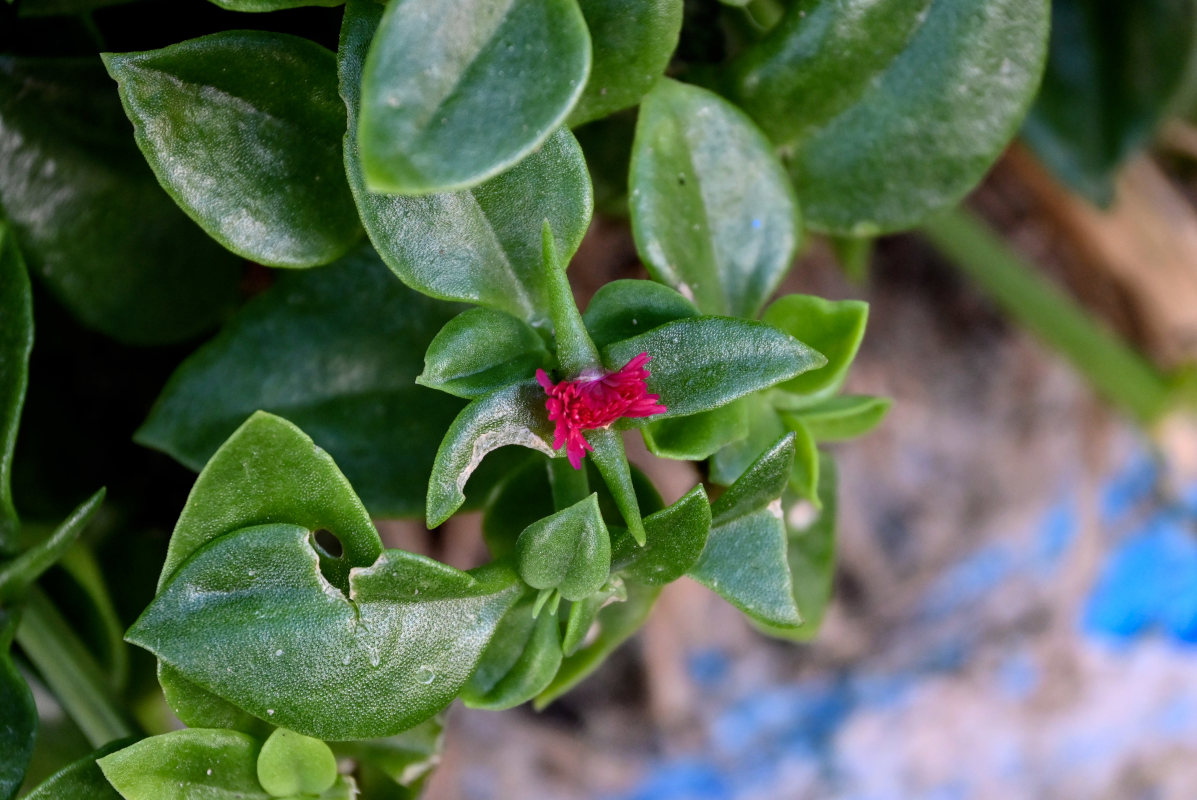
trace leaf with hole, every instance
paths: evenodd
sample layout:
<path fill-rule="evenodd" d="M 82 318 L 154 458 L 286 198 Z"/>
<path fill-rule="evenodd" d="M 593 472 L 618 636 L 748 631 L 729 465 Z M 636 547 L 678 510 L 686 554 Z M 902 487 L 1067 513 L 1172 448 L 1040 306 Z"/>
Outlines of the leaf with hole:
<path fill-rule="evenodd" d="M 147 649 L 195 683 L 260 718 L 315 738 L 337 740 L 389 736 L 414 726 L 439 712 L 460 693 L 504 614 L 519 597 L 523 588 L 513 571 L 493 565 L 466 574 L 422 556 L 395 550 L 385 551 L 373 565 L 351 571 L 347 596 L 326 580 L 306 529 L 283 523 L 246 528 L 214 540 L 198 551 L 174 574 L 128 633 L 128 640 Z"/>
<path fill-rule="evenodd" d="M 1043 72 L 1049 24 L 1049 2 L 1040 0 L 803 0 L 790 5 L 782 21 L 761 41 L 746 48 L 730 65 L 727 77 L 734 98 L 776 142 L 791 151 L 789 166 L 810 228 L 841 234 L 870 235 L 913 227 L 937 211 L 953 206 L 980 181 L 1016 132 L 1034 96 Z"/>
<path fill-rule="evenodd" d="M 121 100 L 134 127 L 138 144 L 162 186 L 201 227 L 231 251 L 262 264 L 281 267 L 308 267 L 332 262 L 350 248 L 361 231 L 342 168 L 340 148 L 346 116 L 337 96 L 334 58 L 329 51 L 305 39 L 275 32 L 225 31 L 150 51 L 104 55 L 105 65 L 119 85 Z"/>
<path fill-rule="evenodd" d="M 661 81 L 644 99 L 639 114 L 629 177 L 631 222 L 638 250 L 654 278 L 680 291 L 703 312 L 753 318 L 790 267 L 798 245 L 799 210 L 790 181 L 767 139 L 739 109 L 707 90 L 666 79 Z"/>
<path fill-rule="evenodd" d="M 369 0 L 351 0 L 346 7 L 338 55 L 341 93 L 348 111 L 349 127 L 344 139 L 345 167 L 363 224 L 382 258 L 407 286 L 434 297 L 483 305 L 537 324 L 548 324 L 541 277 L 542 225 L 547 218 L 556 237 L 556 249 L 566 261 L 576 250 L 590 222 L 593 200 L 585 160 L 573 136 L 563 128 L 548 136 L 541 146 L 512 168 L 469 190 L 414 197 L 380 194 L 367 190 L 362 173 L 357 135 L 362 65 L 384 7 Z"/>
<path fill-rule="evenodd" d="M 234 303 L 242 270 L 241 261 L 214 242 L 189 220 L 163 191 L 129 135 L 128 121 L 99 60 L 1 58 L 0 65 L 0 151 L 6 154 L 0 176 L 0 210 L 20 246 L 30 270 L 83 325 L 129 344 L 142 345 L 183 341 L 214 325 Z"/>
<path fill-rule="evenodd" d="M 372 191 L 405 194 L 426 194 L 470 187 L 509 169 L 539 146 L 564 120 L 581 93 L 591 66 L 590 38 L 576 0 L 461 0 L 448 8 L 436 0 L 399 0 L 389 3 L 375 33 L 362 69 L 360 118 L 357 130 L 365 184 Z"/>

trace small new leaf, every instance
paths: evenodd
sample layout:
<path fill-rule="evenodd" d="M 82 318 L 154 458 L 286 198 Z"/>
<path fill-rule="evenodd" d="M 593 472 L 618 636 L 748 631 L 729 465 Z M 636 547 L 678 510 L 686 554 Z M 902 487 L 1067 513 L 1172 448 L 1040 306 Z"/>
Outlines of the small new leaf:
<path fill-rule="evenodd" d="M 522 579 L 535 589 L 557 589 L 566 600 L 580 600 L 599 590 L 606 581 L 610 572 L 611 552 L 610 536 L 599 511 L 597 494 L 591 494 L 588 498 L 531 525 L 522 532 L 516 544 L 518 569 Z"/>

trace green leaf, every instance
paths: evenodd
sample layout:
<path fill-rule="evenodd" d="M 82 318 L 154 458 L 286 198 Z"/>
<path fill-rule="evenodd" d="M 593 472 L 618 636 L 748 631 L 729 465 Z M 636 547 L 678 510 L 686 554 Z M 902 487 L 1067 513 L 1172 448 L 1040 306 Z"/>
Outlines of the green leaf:
<path fill-rule="evenodd" d="M 0 707 L 4 712 L 0 725 L 0 800 L 9 800 L 15 796 L 25 777 L 37 736 L 38 724 L 38 713 L 31 691 L 13 661 L 9 650 L 19 620 L 11 613 L 0 607 Z"/>
<path fill-rule="evenodd" d="M 88 755 L 67 765 L 41 783 L 25 796 L 24 800 L 117 800 L 123 800 L 106 778 L 98 765 L 97 760 L 126 747 L 132 742 L 128 739 L 123 739 L 108 744 Z M 0 797 L 5 797 L 2 790 L 0 790 Z"/>
<path fill-rule="evenodd" d="M 566 628 L 561 641 L 561 648 L 564 655 L 570 656 L 579 650 L 584 643 L 601 609 L 611 602 L 625 602 L 629 594 L 621 577 L 613 575 L 600 591 L 570 604 Z M 635 544 L 625 530 L 623 533 L 627 540 Z M 614 540 L 616 534 L 612 531 Z"/>
<path fill-rule="evenodd" d="M 579 600 L 599 590 L 606 581 L 610 572 L 611 548 L 609 533 L 599 511 L 597 493 L 528 527 L 521 533 L 516 545 L 518 570 L 522 579 L 535 589 L 556 589 L 566 600 Z"/>
<path fill-rule="evenodd" d="M 742 399 L 712 410 L 684 417 L 672 418 L 649 423 L 642 431 L 646 445 L 651 453 L 659 457 L 686 460 L 704 460 L 728 445 L 743 439 L 748 435 L 750 423 L 747 403 Z"/>
<path fill-rule="evenodd" d="M 468 707 L 498 710 L 514 707 L 532 699 L 547 687 L 555 675 L 562 661 L 562 647 L 557 616 L 544 611 L 533 617 L 533 598 L 529 598 L 507 613 L 479 662 L 479 666 L 462 693 L 462 700 Z"/>
<path fill-rule="evenodd" d="M 686 416 L 722 406 L 744 396 L 787 380 L 825 363 L 823 356 L 782 331 L 758 322 L 720 317 L 698 317 L 674 321 L 637 336 L 617 342 L 604 349 L 604 363 L 610 369 L 617 369 L 643 351 L 653 357 L 648 366 L 651 372 L 647 382 L 649 392 L 658 394 L 668 410 L 665 414 L 623 423 L 635 427 L 667 417 Z"/>
<path fill-rule="evenodd" d="M 664 79 L 643 100 L 638 121 L 629 178 L 631 220 L 637 248 L 654 278 L 679 290 L 705 313 L 753 317 L 787 272 L 798 245 L 799 211 L 792 187 L 768 140 L 741 111 L 707 90 Z"/>
<path fill-rule="evenodd" d="M 136 140 L 162 186 L 203 229 L 232 252 L 263 264 L 280 267 L 307 267 L 329 263 L 348 250 L 361 233 L 341 164 L 340 143 L 346 119 L 336 91 L 334 58 L 329 51 L 305 39 L 275 32 L 225 31 L 151 51 L 103 55 L 106 68 L 119 85 L 122 102 L 135 130 Z"/>
<path fill-rule="evenodd" d="M 0 327 L 0 556 L 15 552 L 19 521 L 11 496 L 11 478 L 12 460 L 28 378 L 28 364 L 33 342 L 33 322 L 30 284 L 22 258 L 8 226 L 0 220 L 0 316 L 5 321 Z"/>
<path fill-rule="evenodd" d="M 424 370 L 415 380 L 418 384 L 465 398 L 474 398 L 491 392 L 512 383 L 527 380 L 538 368 L 548 365 L 549 354 L 540 335 L 521 320 L 503 312 L 480 308 L 467 311 L 450 320 L 427 347 Z"/>
<path fill-rule="evenodd" d="M 630 535 L 613 537 L 612 567 L 630 580 L 654 586 L 663 586 L 683 576 L 696 564 L 706 545 L 711 525 L 711 510 L 705 491 L 700 484 L 670 506 L 645 518 L 646 543 L 640 547 Z"/>
<path fill-rule="evenodd" d="M 396 0 L 388 5 L 371 43 L 362 74 L 362 108 L 358 131 L 366 184 L 370 190 L 406 194 L 421 194 L 471 187 L 513 166 L 540 145 L 564 120 L 583 89 L 590 67 L 590 40 L 576 0 L 461 0 L 449 11 L 437 0 Z"/>
<path fill-rule="evenodd" d="M 354 739 L 393 735 L 431 717 L 457 697 L 504 614 L 519 597 L 522 586 L 512 571 L 494 566 L 468 574 L 415 554 L 386 550 L 372 566 L 352 571 L 348 597 L 324 579 L 306 528 L 277 524 L 244 529 L 209 542 L 179 569 L 127 634 L 130 641 L 151 651 L 195 683 L 264 720 L 319 739 Z"/>
<path fill-rule="evenodd" d="M 692 303 L 673 289 L 651 281 L 625 279 L 606 283 L 595 293 L 583 315 L 583 320 L 595 345 L 601 349 L 615 342 L 637 335 L 678 319 L 698 316 L 699 312 Z"/>
<path fill-rule="evenodd" d="M 841 234 L 870 235 L 912 227 L 939 210 L 956 204 L 985 174 L 1017 130 L 1033 98 L 1043 69 L 1049 23 L 1048 0 L 805 0 L 791 4 L 783 20 L 761 42 L 746 49 L 732 64 L 729 77 L 735 99 L 778 143 L 791 149 L 790 167 L 809 227 Z"/>
<path fill-rule="evenodd" d="M 273 797 L 287 797 L 293 795 L 319 795 L 332 787 L 337 778 L 337 765 L 335 756 L 326 743 L 279 727 L 266 739 L 257 758 L 256 767 L 257 776 L 262 788 Z"/>
<path fill-rule="evenodd" d="M 565 264 L 559 259 L 550 222 L 545 220 L 542 230 L 542 261 L 544 286 L 554 330 L 557 359 L 562 370 L 568 374 L 575 376 L 600 367 L 598 351 L 590 337 L 577 306 L 570 286 L 565 274 Z"/>
<path fill-rule="evenodd" d="M 167 703 L 181 721 L 192 728 L 228 728 L 261 737 L 268 736 L 272 728 L 270 724 L 255 717 L 186 678 L 180 671 L 159 660 L 157 667 L 157 677 Z"/>
<path fill-rule="evenodd" d="M 786 433 L 787 428 L 765 394 L 756 394 L 738 401 L 743 404 L 750 423 L 747 436 L 722 448 L 710 458 L 710 479 L 717 484 L 728 486 L 735 482 L 769 446 Z"/>
<path fill-rule="evenodd" d="M 333 743 L 333 750 L 340 757 L 352 758 L 357 764 L 357 773 L 363 798 L 379 797 L 388 800 L 416 800 L 427 781 L 439 763 L 444 741 L 444 720 L 439 717 L 435 717 L 409 730 L 391 737 L 363 741 Z"/>
<path fill-rule="evenodd" d="M 660 588 L 634 584 L 627 586 L 627 601 L 613 603 L 602 608 L 598 613 L 597 621 L 598 631 L 591 642 L 564 659 L 561 666 L 552 682 L 535 700 L 534 707 L 539 711 L 590 676 L 612 652 L 635 633 L 645 622 L 659 593 Z"/>
<path fill-rule="evenodd" d="M 801 419 L 782 415 L 782 419 L 795 437 L 795 455 L 788 483 L 789 489 L 799 496 L 812 502 L 818 509 L 819 503 L 817 491 L 819 480 L 819 452 L 814 438 Z"/>
<path fill-rule="evenodd" d="M 97 760 L 104 776 L 125 800 L 222 800 L 236 798 L 251 800 L 267 800 L 269 796 L 257 781 L 255 762 L 261 744 L 245 733 L 225 730 L 192 728 L 148 738 Z"/>
<path fill-rule="evenodd" d="M 1103 4 L 1090 0 L 1053 0 L 1051 20 L 1052 31 L 1044 80 L 1023 129 L 1024 138 L 1058 178 L 1093 202 L 1104 206 L 1113 200 L 1115 171 L 1130 157 L 1150 144 L 1152 137 L 1185 88 L 1189 65 L 1197 39 L 1194 34 L 1197 11 L 1190 0 L 1140 0 L 1134 3 Z"/>
<path fill-rule="evenodd" d="M 850 300 L 832 301 L 809 295 L 792 294 L 784 296 L 772 304 L 763 315 L 763 321 L 806 343 L 824 355 L 828 361 L 825 366 L 783 383 L 779 388 L 791 393 L 823 397 L 838 391 L 844 380 L 864 336 L 868 314 L 868 304 L 862 301 Z"/>
<path fill-rule="evenodd" d="M 551 516 L 556 510 L 544 460 L 533 456 L 519 469 L 514 471 L 498 484 L 488 499 L 484 508 L 483 523 L 483 537 L 492 557 L 499 560 L 514 551 L 516 541 L 525 528 L 544 517 Z"/>
<path fill-rule="evenodd" d="M 551 457 L 556 456 L 551 446 L 552 430 L 544 405 L 542 389 L 534 382 L 511 385 L 471 401 L 452 423 L 437 452 L 429 482 L 426 505 L 428 527 L 433 528 L 445 522 L 465 501 L 464 488 L 466 482 L 486 455 L 501 446 L 518 445 L 539 451 Z"/>
<path fill-rule="evenodd" d="M 162 191 L 132 140 L 116 94 L 99 61 L 0 58 L 0 151 L 5 153 L 5 168 L 0 171 L 0 215 L 7 217 L 31 271 L 86 326 L 128 343 L 141 345 L 180 341 L 194 336 L 222 318 L 236 297 L 242 263 L 199 230 Z"/>
<path fill-rule="evenodd" d="M 584 156 L 571 134 L 564 128 L 549 136 L 541 146 L 511 169 L 470 190 L 422 197 L 407 197 L 372 193 L 366 188 L 358 155 L 357 126 L 362 66 L 383 9 L 370 0 L 351 0 L 346 7 L 338 56 L 341 93 L 348 110 L 349 125 L 344 142 L 345 166 L 364 226 L 385 262 L 407 285 L 433 297 L 475 303 L 506 312 L 539 325 L 548 325 L 547 305 L 542 286 L 542 225 L 547 218 L 557 238 L 556 249 L 565 262 L 576 250 L 588 226 L 594 203 Z"/>
<path fill-rule="evenodd" d="M 593 63 L 585 89 L 569 117 L 569 125 L 573 127 L 634 105 L 658 81 L 668 65 L 678 42 L 683 16 L 683 0 L 578 0 L 593 44 Z"/>
<path fill-rule="evenodd" d="M 639 544 L 644 542 L 645 534 L 632 474 L 620 433 L 612 429 L 594 429 L 584 435 L 592 447 L 592 460 L 602 476 L 612 498 L 632 536 Z"/>
<path fill-rule="evenodd" d="M 782 413 L 783 419 L 800 421 L 816 441 L 840 441 L 855 438 L 869 432 L 883 420 L 891 405 L 891 399 L 862 395 L 845 395 L 830 398 L 816 405 L 802 408 L 794 413 Z"/>
<path fill-rule="evenodd" d="M 702 556 L 690 572 L 691 577 L 715 591 L 754 620 L 787 629 L 797 628 L 802 622 L 792 594 L 792 579 L 786 559 L 787 540 L 780 499 L 790 476 L 795 451 L 794 434 L 787 434 L 757 460 L 712 506 L 712 529 Z"/>
<path fill-rule="evenodd" d="M 72 513 L 51 535 L 30 547 L 13 559 L 0 565 L 0 607 L 9 606 L 50 567 L 57 563 L 78 538 L 97 512 L 107 492 L 103 487 L 77 508 Z"/>
<path fill-rule="evenodd" d="M 329 580 L 343 591 L 348 588 L 350 568 L 371 565 L 382 551 L 381 542 L 368 513 L 331 457 L 291 422 L 264 412 L 257 412 L 236 430 L 207 463 L 193 487 L 171 537 L 158 586 L 160 592 L 188 558 L 207 543 L 239 529 L 272 522 L 284 522 L 305 527 L 310 532 L 328 530 L 340 540 L 344 553 L 338 557 L 321 553 L 321 564 Z"/>
<path fill-rule="evenodd" d="M 440 439 L 464 403 L 413 383 L 423 366 L 421 354 L 438 330 L 458 309 L 425 298 L 405 288 L 387 271 L 367 245 L 336 264 L 316 270 L 283 273 L 273 287 L 246 305 L 218 336 L 195 352 L 174 374 L 135 438 L 139 443 L 165 451 L 194 470 L 200 468 L 230 434 L 252 413 L 261 409 L 283 416 L 303 429 L 335 458 L 372 512 L 380 516 L 420 516 L 423 512 L 423 490 Z"/>
<path fill-rule="evenodd" d="M 215 4 L 228 10 L 242 12 L 265 12 L 293 8 L 315 6 L 324 6 L 331 7 L 343 4 L 344 0 L 209 0 Z"/>
<path fill-rule="evenodd" d="M 822 511 L 808 526 L 795 526 L 787 523 L 787 558 L 793 582 L 793 595 L 802 616 L 803 625 L 796 629 L 782 629 L 757 623 L 757 627 L 768 634 L 798 641 L 809 641 L 817 634 L 831 599 L 836 560 L 837 474 L 834 459 L 822 453 L 820 462 L 818 495 Z M 785 504 L 786 518 L 790 518 L 794 503 L 790 501 Z"/>

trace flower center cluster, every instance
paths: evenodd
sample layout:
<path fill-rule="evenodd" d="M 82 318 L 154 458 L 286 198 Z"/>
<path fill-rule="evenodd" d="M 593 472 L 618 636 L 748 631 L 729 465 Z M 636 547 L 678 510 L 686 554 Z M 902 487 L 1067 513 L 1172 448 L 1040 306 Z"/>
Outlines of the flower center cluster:
<path fill-rule="evenodd" d="M 647 353 L 641 353 L 616 372 L 590 377 L 584 375 L 575 380 L 553 383 L 545 371 L 537 369 L 536 378 L 548 396 L 546 403 L 550 421 L 556 422 L 553 447 L 558 450 L 565 445 L 570 463 L 575 469 L 580 469 L 582 456 L 593 449 L 582 434 L 584 430 L 606 428 L 622 417 L 644 417 L 665 412 L 667 408 L 660 404 L 658 395 L 648 393 L 646 383 L 650 372 L 644 365 L 651 359 Z"/>

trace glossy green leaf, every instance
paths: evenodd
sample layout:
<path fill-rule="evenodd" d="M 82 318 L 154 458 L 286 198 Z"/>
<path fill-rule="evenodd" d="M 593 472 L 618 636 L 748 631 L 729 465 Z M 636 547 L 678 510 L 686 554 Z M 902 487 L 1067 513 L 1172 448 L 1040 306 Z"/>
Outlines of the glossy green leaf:
<path fill-rule="evenodd" d="M 28 378 L 28 364 L 33 342 L 33 322 L 30 284 L 21 255 L 7 225 L 0 220 L 0 316 L 5 321 L 0 327 L 0 556 L 15 552 L 19 521 L 11 496 L 11 476 L 12 460 Z"/>
<path fill-rule="evenodd" d="M 542 276 L 554 330 L 556 354 L 561 369 L 572 377 L 600 366 L 598 351 L 590 337 L 582 318 L 566 275 L 566 264 L 558 254 L 551 224 L 546 219 L 542 228 Z"/>
<path fill-rule="evenodd" d="M 595 345 L 601 349 L 615 342 L 632 337 L 678 319 L 697 316 L 699 312 L 692 303 L 673 289 L 651 281 L 625 279 L 606 283 L 595 293 L 583 315 L 583 320 Z"/>
<path fill-rule="evenodd" d="M 704 313 L 754 317 L 790 267 L 798 244 L 799 211 L 792 187 L 768 140 L 741 111 L 707 90 L 664 79 L 644 98 L 639 115 L 629 178 L 631 219 L 638 250 L 654 278 L 679 290 Z"/>
<path fill-rule="evenodd" d="M 444 741 L 444 719 L 435 717 L 409 730 L 387 738 L 332 744 L 334 751 L 339 757 L 353 759 L 357 765 L 357 775 L 363 797 L 385 800 L 415 800 L 439 763 Z"/>
<path fill-rule="evenodd" d="M 371 511 L 380 516 L 420 516 L 423 511 L 423 490 L 438 443 L 463 403 L 413 383 L 423 366 L 422 351 L 457 309 L 422 297 L 398 283 L 366 245 L 336 264 L 317 270 L 283 274 L 271 289 L 254 299 L 212 340 L 187 359 L 172 377 L 135 440 L 168 453 L 195 470 L 201 467 L 223 442 L 254 411 L 263 409 L 283 416 L 300 427 L 335 458 Z"/>
<path fill-rule="evenodd" d="M 591 38 L 593 63 L 585 89 L 569 117 L 569 125 L 577 126 L 634 105 L 662 76 L 677 45 L 683 17 L 683 0 L 578 0 Z"/>
<path fill-rule="evenodd" d="M 630 533 L 637 542 L 644 543 L 645 535 L 637 493 L 621 435 L 618 431 L 608 428 L 587 431 L 584 435 L 593 449 L 591 459 L 601 475 Z"/>
<path fill-rule="evenodd" d="M 208 543 L 179 569 L 127 634 L 130 641 L 151 651 L 195 683 L 264 720 L 319 739 L 351 739 L 390 736 L 427 719 L 445 707 L 460 692 L 504 614 L 518 598 L 522 587 L 513 571 L 498 567 L 482 568 L 472 576 L 416 554 L 386 550 L 374 565 L 351 572 L 348 597 L 324 579 L 306 528 L 277 524 L 243 529 Z"/>
<path fill-rule="evenodd" d="M 588 226 L 594 203 L 584 158 L 573 136 L 564 128 L 549 136 L 541 146 L 511 169 L 470 190 L 419 197 L 376 194 L 366 189 L 358 154 L 357 124 L 362 68 L 366 53 L 384 8 L 371 0 L 351 0 L 346 7 L 338 55 L 341 93 L 348 110 L 349 126 L 344 143 L 345 166 L 364 226 L 383 259 L 407 285 L 433 297 L 481 304 L 539 324 L 547 324 L 548 314 L 541 284 L 542 226 L 547 218 L 557 238 L 556 249 L 565 262 L 576 250 Z"/>
<path fill-rule="evenodd" d="M 819 482 L 819 469 L 820 459 L 815 438 L 799 418 L 781 415 L 788 430 L 794 434 L 795 455 L 788 482 L 789 489 L 797 495 L 814 503 L 817 509 L 819 501 L 817 490 Z"/>
<path fill-rule="evenodd" d="M 522 579 L 535 589 L 556 589 L 566 600 L 579 600 L 595 592 L 606 582 L 610 570 L 611 556 L 610 536 L 600 513 L 596 494 L 591 494 L 588 498 L 531 525 L 522 532 L 516 544 L 518 570 Z"/>
<path fill-rule="evenodd" d="M 776 142 L 791 149 L 790 167 L 809 227 L 842 234 L 869 235 L 912 227 L 936 211 L 954 205 L 978 183 L 1017 130 L 1035 94 L 1043 70 L 1049 21 L 1048 0 L 802 0 L 791 4 L 783 20 L 761 42 L 746 49 L 732 64 L 729 76 L 734 98 Z"/>
<path fill-rule="evenodd" d="M 763 316 L 763 321 L 803 341 L 826 357 L 827 363 L 820 368 L 799 376 L 780 385 L 779 389 L 796 394 L 823 396 L 833 393 L 841 386 L 863 339 L 868 315 L 868 303 L 854 300 L 832 301 L 809 295 L 792 294 L 779 299 L 768 308 Z"/>
<path fill-rule="evenodd" d="M 645 518 L 646 543 L 641 547 L 628 535 L 613 537 L 612 567 L 630 580 L 654 586 L 662 586 L 680 578 L 695 566 L 705 547 L 711 527 L 711 509 L 701 483 L 672 505 Z"/>
<path fill-rule="evenodd" d="M 18 621 L 14 614 L 0 607 L 0 708 L 4 712 L 0 719 L 0 800 L 9 800 L 13 798 L 24 780 L 37 735 L 38 725 L 38 712 L 30 689 L 11 658 L 10 648 Z"/>
<path fill-rule="evenodd" d="M 747 436 L 722 448 L 710 458 L 710 479 L 717 484 L 728 486 L 735 482 L 756 460 L 770 446 L 786 433 L 787 429 L 766 395 L 757 393 L 738 402 L 744 405 L 750 423 Z"/>
<path fill-rule="evenodd" d="M 261 737 L 269 736 L 272 726 L 189 680 L 179 670 L 159 660 L 157 667 L 157 677 L 167 703 L 181 721 L 192 728 L 228 728 Z"/>
<path fill-rule="evenodd" d="M 499 710 L 514 707 L 532 699 L 549 685 L 562 662 L 562 647 L 557 616 L 543 611 L 533 618 L 533 600 L 530 598 L 512 609 L 503 620 L 479 662 L 479 666 L 462 693 L 463 702 L 469 707 Z"/>
<path fill-rule="evenodd" d="M 743 439 L 748 435 L 750 424 L 748 412 L 749 405 L 743 399 L 712 410 L 684 417 L 671 418 L 649 423 L 642 431 L 646 445 L 651 453 L 659 457 L 686 460 L 704 460 L 728 445 Z"/>
<path fill-rule="evenodd" d="M 611 603 L 600 610 L 596 620 L 598 631 L 591 642 L 563 660 L 562 664 L 551 684 L 535 699 L 534 707 L 539 711 L 594 673 L 611 653 L 639 630 L 646 620 L 660 592 L 660 588 L 634 584 L 627 587 L 627 597 L 625 601 Z"/>
<path fill-rule="evenodd" d="M 689 574 L 698 581 L 715 591 L 754 620 L 782 628 L 793 629 L 802 623 L 793 597 L 791 573 L 786 559 L 787 541 L 780 498 L 789 480 L 795 452 L 794 435 L 787 434 L 757 460 L 712 506 L 712 528 L 702 555 Z"/>
<path fill-rule="evenodd" d="M 192 728 L 151 737 L 99 759 L 98 764 L 104 775 L 126 800 L 222 800 L 236 798 L 251 800 L 267 800 L 269 796 L 258 783 L 255 765 L 260 743 L 249 735 L 229 730 Z"/>
<path fill-rule="evenodd" d="M 792 576 L 794 598 L 801 613 L 803 624 L 797 629 L 784 629 L 758 624 L 757 627 L 769 634 L 797 641 L 808 641 L 816 635 L 821 625 L 831 598 L 836 559 L 837 475 L 835 461 L 823 453 L 820 465 L 818 495 L 822 511 L 808 526 L 796 526 L 787 522 L 787 559 Z M 786 517 L 790 517 L 795 501 L 785 503 Z"/>
<path fill-rule="evenodd" d="M 617 369 L 639 353 L 646 352 L 652 357 L 647 385 L 649 392 L 657 393 L 668 410 L 665 414 L 628 422 L 638 427 L 651 420 L 694 414 L 722 406 L 746 395 L 787 380 L 825 363 L 823 356 L 782 331 L 758 322 L 720 317 L 697 317 L 674 321 L 637 336 L 617 342 L 604 349 L 604 362 L 608 369 Z"/>
<path fill-rule="evenodd" d="M 286 797 L 294 795 L 319 795 L 332 787 L 337 778 L 337 762 L 332 750 L 322 741 L 279 727 L 264 742 L 258 755 L 256 765 L 257 776 L 262 788 L 270 795 L 276 797 Z"/>
<path fill-rule="evenodd" d="M 371 565 L 383 550 L 370 516 L 331 457 L 294 424 L 265 412 L 257 412 L 236 430 L 207 463 L 193 487 L 171 537 L 158 586 L 160 591 L 188 558 L 207 543 L 233 531 L 254 525 L 280 521 L 303 526 L 311 532 L 327 529 L 341 541 L 343 552 L 342 556 L 320 555 L 327 578 L 342 590 L 348 589 L 350 568 Z"/>
<path fill-rule="evenodd" d="M 464 488 L 467 480 L 487 454 L 504 445 L 518 445 L 556 456 L 551 446 L 552 431 L 543 402 L 544 392 L 535 382 L 512 385 L 471 401 L 452 423 L 437 452 L 428 484 L 426 508 L 428 528 L 436 527 L 448 519 L 465 501 Z"/>
<path fill-rule="evenodd" d="M 6 153 L 0 174 L 0 213 L 7 218 L 31 270 L 84 325 L 131 344 L 154 344 L 188 339 L 218 321 L 235 300 L 242 263 L 199 230 L 162 191 L 135 145 L 112 83 L 97 60 L 28 60 L 0 56 L 0 152 Z"/>
<path fill-rule="evenodd" d="M 362 75 L 362 109 L 358 130 L 365 181 L 370 190 L 406 194 L 421 194 L 471 187 L 509 168 L 533 151 L 566 117 L 586 83 L 591 57 L 589 36 L 576 0 L 461 0 L 448 10 L 437 0 L 399 0 L 389 3 L 369 48 Z"/>
<path fill-rule="evenodd" d="M 427 347 L 424 370 L 415 380 L 421 385 L 465 398 L 478 397 L 515 382 L 526 381 L 540 367 L 548 366 L 549 354 L 539 334 L 521 320 L 503 312 L 480 308 L 466 311 L 449 321 Z"/>
<path fill-rule="evenodd" d="M 782 412 L 783 419 L 792 418 L 800 421 L 816 441 L 840 441 L 855 438 L 869 432 L 883 420 L 892 404 L 890 399 L 864 395 L 845 395 L 830 398 L 816 405 L 803 408 L 792 413 Z"/>
<path fill-rule="evenodd" d="M 64 767 L 41 783 L 25 796 L 23 800 L 121 800 L 121 796 L 112 786 L 106 778 L 98 765 L 97 760 L 128 746 L 132 740 L 125 739 L 110 743 L 85 757 L 71 763 Z M 0 797 L 6 796 L 0 790 Z"/>
<path fill-rule="evenodd" d="M 305 39 L 275 32 L 225 31 L 153 51 L 104 55 L 105 65 L 120 87 L 121 100 L 134 127 L 137 142 L 162 186 L 205 231 L 233 252 L 260 263 L 281 267 L 308 267 L 328 263 L 346 252 L 361 233 L 344 174 L 340 150 L 346 116 L 337 94 L 334 57 L 329 51 Z"/>
<path fill-rule="evenodd" d="M 0 565 L 0 607 L 9 606 L 25 589 L 31 585 L 48 569 L 61 559 L 64 554 L 75 542 L 97 512 L 107 492 L 102 488 L 74 510 L 70 516 L 47 537 L 27 549 L 14 558 Z"/>
<path fill-rule="evenodd" d="M 1197 10 L 1189 0 L 1142 0 L 1132 3 L 1103 4 L 1094 0 L 1054 0 L 1052 7 L 1052 31 L 1044 81 L 1022 131 L 1026 141 L 1062 181 L 1094 202 L 1106 206 L 1113 198 L 1115 172 L 1124 161 L 1147 145 L 1184 88 L 1197 39 L 1194 35 Z"/>

